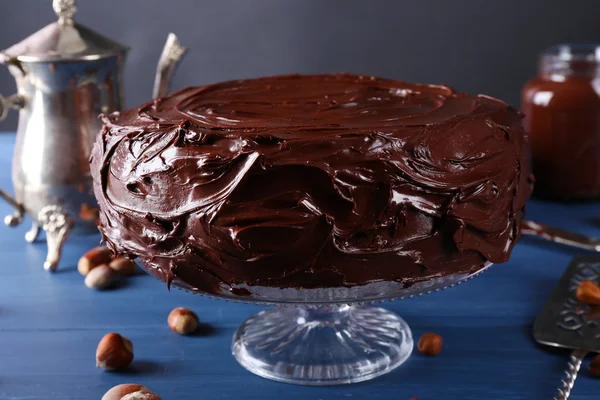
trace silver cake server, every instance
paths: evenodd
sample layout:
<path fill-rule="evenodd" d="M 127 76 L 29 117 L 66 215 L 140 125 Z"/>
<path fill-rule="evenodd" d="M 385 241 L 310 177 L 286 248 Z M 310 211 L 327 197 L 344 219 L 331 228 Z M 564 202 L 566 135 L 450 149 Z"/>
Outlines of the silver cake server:
<path fill-rule="evenodd" d="M 580 234 L 566 230 L 530 220 L 523 220 L 521 224 L 521 233 L 524 235 L 534 236 L 542 239 L 568 246 L 590 251 L 600 252 L 600 239 Z"/>
<path fill-rule="evenodd" d="M 576 290 L 580 283 L 587 280 L 600 284 L 600 257 L 589 255 L 575 257 L 563 275 L 550 298 L 538 315 L 533 328 L 535 340 L 540 343 L 545 345 L 572 349 L 565 378 L 562 382 L 562 386 L 554 398 L 556 400 L 564 400 L 568 399 L 584 357 L 589 352 L 600 352 L 600 307 L 587 305 L 578 301 L 576 297 Z"/>

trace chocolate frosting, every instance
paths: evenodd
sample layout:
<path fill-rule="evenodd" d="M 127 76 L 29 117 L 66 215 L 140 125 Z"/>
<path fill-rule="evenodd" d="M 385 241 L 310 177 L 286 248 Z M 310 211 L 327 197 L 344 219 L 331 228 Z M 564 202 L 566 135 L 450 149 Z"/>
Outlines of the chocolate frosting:
<path fill-rule="evenodd" d="M 352 286 L 387 280 L 409 283 L 453 273 L 474 272 L 487 260 L 496 263 L 505 262 L 519 237 L 524 205 L 533 190 L 528 158 L 528 139 L 522 128 L 520 113 L 503 102 L 486 96 L 471 96 L 446 87 L 343 74 L 307 76 L 295 75 L 233 81 L 185 89 L 128 111 L 103 117 L 105 126 L 96 143 L 91 158 L 95 192 L 100 206 L 100 229 L 106 242 L 120 255 L 139 257 L 149 272 L 167 282 L 210 293 L 231 290 L 239 295 L 238 285 L 303 288 Z"/>

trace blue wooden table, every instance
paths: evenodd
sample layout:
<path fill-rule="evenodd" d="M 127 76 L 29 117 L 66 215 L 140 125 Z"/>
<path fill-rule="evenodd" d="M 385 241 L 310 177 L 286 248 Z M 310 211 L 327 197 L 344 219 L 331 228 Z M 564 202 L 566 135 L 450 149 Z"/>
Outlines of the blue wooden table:
<path fill-rule="evenodd" d="M 567 364 L 568 355 L 565 351 L 548 349 L 534 344 L 531 332 L 533 320 L 575 252 L 558 246 L 524 239 L 516 247 L 509 263 L 495 266 L 474 280 L 441 293 L 383 305 L 403 316 L 417 338 L 424 332 L 435 331 L 444 337 L 444 351 L 436 358 L 424 357 L 415 352 L 408 362 L 389 374 L 368 382 L 346 386 L 321 388 L 299 387 L 269 381 L 253 375 L 240 367 L 230 354 L 231 337 L 242 320 L 261 310 L 259 306 L 236 304 L 203 298 L 178 291 L 168 292 L 164 284 L 146 275 L 137 276 L 118 289 L 101 293 L 88 289 L 75 268 L 81 254 L 98 243 L 99 236 L 69 238 L 59 271 L 53 274 L 42 270 L 46 249 L 45 243 L 27 244 L 23 239 L 27 225 L 15 228 L 0 227 L 0 399 L 98 399 L 113 385 L 126 382 L 143 383 L 167 400 L 228 399 L 372 399 L 469 400 L 552 399 Z M 528 217 L 600 237 L 599 204 L 571 206 L 531 201 L 528 205 Z M 118 331 L 133 341 L 136 356 L 131 370 L 123 373 L 107 373 L 95 367 L 95 350 L 100 337 L 111 331 Z M 166 322 L 169 311 L 176 306 L 190 307 L 214 329 L 206 335 L 182 337 L 169 330 Z M 572 395 L 574 399 L 600 399 L 600 379 L 588 374 L 586 361 Z M 0 134 L 0 187 L 10 188 L 10 164 L 14 134 Z M 0 203 L 0 216 L 11 211 L 6 204 Z"/>

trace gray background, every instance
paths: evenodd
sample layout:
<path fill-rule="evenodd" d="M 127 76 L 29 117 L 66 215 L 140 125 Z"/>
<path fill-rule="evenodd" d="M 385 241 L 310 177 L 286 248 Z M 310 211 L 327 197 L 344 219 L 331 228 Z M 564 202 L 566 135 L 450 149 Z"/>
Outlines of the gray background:
<path fill-rule="evenodd" d="M 535 73 L 537 53 L 549 45 L 562 42 L 600 42 L 600 0 L 273 0 L 80 0 L 76 20 L 132 48 L 125 73 L 126 103 L 130 106 L 149 100 L 156 61 L 169 31 L 174 31 L 191 50 L 182 63 L 173 83 L 173 89 L 228 79 L 295 72 L 308 73 L 345 71 L 420 82 L 445 83 L 464 91 L 489 94 L 518 106 L 520 87 Z M 0 0 L 0 49 L 12 45 L 55 19 L 50 0 Z M 6 95 L 14 92 L 14 83 L 7 71 L 0 67 L 0 92 Z M 0 130 L 15 129 L 17 116 L 13 113 Z"/>

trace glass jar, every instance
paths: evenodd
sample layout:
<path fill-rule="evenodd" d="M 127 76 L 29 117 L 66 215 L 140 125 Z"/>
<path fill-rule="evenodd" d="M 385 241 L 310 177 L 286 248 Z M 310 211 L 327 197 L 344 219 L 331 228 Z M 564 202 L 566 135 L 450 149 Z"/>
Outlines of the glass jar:
<path fill-rule="evenodd" d="M 522 91 L 521 108 L 525 115 L 524 126 L 530 136 L 533 170 L 536 179 L 534 195 L 538 197 L 562 200 L 575 200 L 600 199 L 600 45 L 559 45 L 551 48 L 540 56 L 538 75 L 527 83 Z"/>

